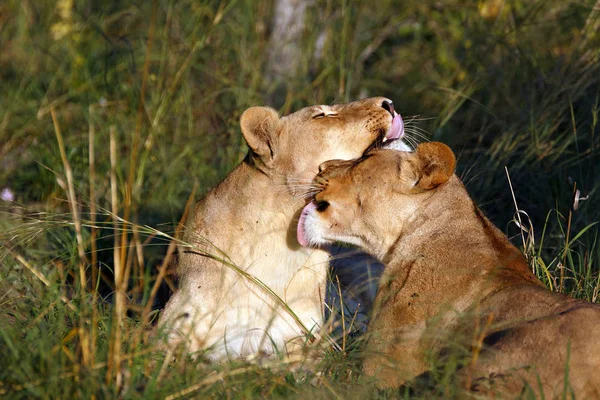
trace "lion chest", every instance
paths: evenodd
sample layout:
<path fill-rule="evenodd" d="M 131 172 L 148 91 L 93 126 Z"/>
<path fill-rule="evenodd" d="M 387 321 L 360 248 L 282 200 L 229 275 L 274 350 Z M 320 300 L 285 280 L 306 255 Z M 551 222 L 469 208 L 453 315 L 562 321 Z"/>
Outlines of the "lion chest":
<path fill-rule="evenodd" d="M 211 262 L 211 268 L 205 268 L 200 265 L 207 259 L 194 255 L 186 256 L 185 262 L 192 274 L 196 274 L 198 285 L 207 288 L 221 288 L 198 293 L 202 297 L 221 298 L 220 304 L 236 304 L 243 308 L 246 303 L 253 308 L 264 307 L 266 303 L 272 304 L 274 296 L 269 291 L 273 293 L 291 306 L 321 310 L 322 306 L 316 299 L 323 298 L 323 289 L 326 280 L 329 255 L 324 251 L 299 247 L 294 234 L 293 210 L 275 211 L 268 205 L 253 202 L 252 206 L 246 206 L 244 212 L 237 212 L 233 214 L 221 213 L 219 218 L 202 218 L 190 235 L 207 239 L 212 245 L 205 249 L 222 256 L 237 267 L 233 268 L 225 264 Z M 198 267 L 194 267 L 194 263 L 198 263 Z"/>
<path fill-rule="evenodd" d="M 269 218 L 265 217 L 253 226 L 245 223 L 245 229 L 241 229 L 230 251 L 230 257 L 235 264 L 253 277 L 258 279 L 286 301 L 294 301 L 297 296 L 306 296 L 307 292 L 314 292 L 325 281 L 328 263 L 328 254 L 320 250 L 302 248 L 296 243 L 291 241 L 288 235 L 288 226 L 289 222 L 282 217 L 276 215 Z"/>

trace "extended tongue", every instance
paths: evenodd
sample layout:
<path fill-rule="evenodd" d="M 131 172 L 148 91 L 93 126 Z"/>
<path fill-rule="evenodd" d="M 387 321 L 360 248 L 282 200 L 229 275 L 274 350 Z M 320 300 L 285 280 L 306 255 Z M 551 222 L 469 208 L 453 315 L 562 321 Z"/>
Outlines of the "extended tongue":
<path fill-rule="evenodd" d="M 397 139 L 398 139 L 404 136 L 404 123 L 402 118 L 400 114 L 396 114 L 393 119 L 392 124 L 385 138 L 388 140 Z"/>
<path fill-rule="evenodd" d="M 297 229 L 297 239 L 299 243 L 302 247 L 309 247 L 310 244 L 308 238 L 306 237 L 306 233 L 304 225 L 306 217 L 310 210 L 316 208 L 316 203 L 313 201 L 306 206 L 302 211 L 298 222 Z"/>

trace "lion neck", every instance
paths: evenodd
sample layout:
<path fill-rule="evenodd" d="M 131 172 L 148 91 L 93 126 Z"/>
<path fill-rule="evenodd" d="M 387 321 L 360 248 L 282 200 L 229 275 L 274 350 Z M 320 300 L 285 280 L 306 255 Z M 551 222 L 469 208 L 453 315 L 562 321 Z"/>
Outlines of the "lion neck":
<path fill-rule="evenodd" d="M 275 169 L 268 166 L 259 160 L 246 157 L 231 173 L 226 180 L 236 187 L 237 197 L 251 199 L 245 206 L 253 207 L 257 206 L 264 210 L 269 210 L 275 212 L 293 214 L 296 210 L 301 208 L 303 204 L 298 204 L 294 207 L 294 197 L 290 190 L 285 184 L 285 174 Z"/>
<path fill-rule="evenodd" d="M 284 172 L 274 170 L 263 164 L 257 164 L 248 157 L 239 164 L 221 184 L 212 191 L 209 197 L 211 201 L 217 201 L 223 208 L 223 215 L 228 215 L 228 218 L 237 221 L 244 229 L 236 232 L 236 237 L 243 236 L 250 238 L 267 235 L 278 237 L 278 245 L 282 250 L 295 251 L 302 249 L 296 239 L 296 225 L 299 214 L 305 203 L 303 197 L 293 192 L 294 187 L 289 187 L 288 178 Z M 226 236 L 218 242 L 224 242 L 226 248 L 235 246 L 235 242 Z M 234 196 L 231 201 L 226 202 L 222 201 L 223 196 Z"/>
<path fill-rule="evenodd" d="M 240 166 L 243 167 L 244 173 L 252 176 L 259 181 L 266 187 L 275 185 L 275 188 L 270 190 L 270 192 L 284 202 L 294 201 L 300 195 L 308 191 L 312 186 L 312 178 L 317 174 L 314 170 L 296 171 L 292 162 L 279 162 L 278 168 L 272 167 L 258 156 L 250 152 Z M 297 209 L 299 209 L 305 204 L 301 204 Z"/>
<path fill-rule="evenodd" d="M 414 217 L 406 222 L 398 239 L 385 257 L 387 281 L 399 282 L 398 295 L 408 297 L 406 302 L 413 310 L 407 313 L 414 316 L 421 299 L 425 301 L 417 315 L 428 318 L 433 316 L 445 307 L 458 312 L 466 311 L 501 288 L 515 285 L 531 285 L 539 287 L 540 283 L 529 270 L 525 259 L 518 249 L 480 212 L 457 177 L 453 176 L 448 182 L 442 185 L 422 203 Z"/>

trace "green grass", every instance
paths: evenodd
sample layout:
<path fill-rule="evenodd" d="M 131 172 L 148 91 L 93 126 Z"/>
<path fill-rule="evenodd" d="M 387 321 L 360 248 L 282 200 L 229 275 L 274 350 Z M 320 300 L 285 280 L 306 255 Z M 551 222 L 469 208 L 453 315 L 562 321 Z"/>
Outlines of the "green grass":
<path fill-rule="evenodd" d="M 415 381 L 410 390 L 379 392 L 360 372 L 360 340 L 349 338 L 343 351 L 328 349 L 317 365 L 295 366 L 273 359 L 265 366 L 238 361 L 214 366 L 187 360 L 183 355 L 166 365 L 149 330 L 157 308 L 169 294 L 166 283 L 174 284 L 166 251 L 191 194 L 196 199 L 220 181 L 246 154 L 237 122 L 245 107 L 269 103 L 285 114 L 308 104 L 349 101 L 369 94 L 391 97 L 403 116 L 419 115 L 418 126 L 408 125 L 416 140 L 416 128 L 450 145 L 459 156 L 459 173 L 482 210 L 525 251 L 536 274 L 551 288 L 598 303 L 600 296 L 599 192 L 600 186 L 600 64 L 600 18 L 591 12 L 596 1 L 458 1 L 376 2 L 318 0 L 307 12 L 307 28 L 298 44 L 303 53 L 291 78 L 267 78 L 273 2 L 199 0 L 120 2 L 7 0 L 0 5 L 0 190 L 8 188 L 16 195 L 15 203 L 0 202 L 0 396 L 8 398 L 160 398 L 195 389 L 183 397 L 412 398 L 449 397 L 458 390 L 452 375 L 470 354 L 460 354 L 439 366 L 428 381 Z M 532 230 L 523 236 L 514 221 L 515 209 L 504 166 L 509 172 L 523 224 Z M 574 187 L 589 198 L 573 211 Z M 161 270 L 167 272 L 156 294 L 152 290 Z M 126 285 L 126 297 L 114 296 L 115 285 Z M 315 52 L 318 37 L 325 39 L 320 56 Z M 115 353 L 121 356 L 120 368 L 114 365 Z M 126 277 L 115 283 L 114 274 Z"/>

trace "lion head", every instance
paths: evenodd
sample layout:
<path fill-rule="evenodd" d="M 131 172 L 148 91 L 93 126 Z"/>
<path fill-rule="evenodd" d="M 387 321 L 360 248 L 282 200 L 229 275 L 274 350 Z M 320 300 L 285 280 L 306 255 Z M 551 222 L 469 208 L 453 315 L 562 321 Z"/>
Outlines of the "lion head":
<path fill-rule="evenodd" d="M 328 244 L 339 241 L 355 245 L 382 259 L 401 234 L 404 223 L 412 217 L 424 199 L 431 195 L 435 188 L 449 180 L 454 173 L 455 157 L 452 151 L 446 145 L 436 142 L 420 144 L 414 153 L 385 149 L 377 149 L 366 153 L 361 158 L 347 161 L 333 160 L 321 163 L 319 174 L 315 177 L 314 184 L 318 192 L 313 200 L 302 211 L 297 230 L 298 240 L 303 246 Z"/>
<path fill-rule="evenodd" d="M 285 178 L 291 188 L 295 182 L 308 182 L 317 174 L 319 164 L 329 159 L 351 159 L 359 157 L 369 148 L 378 146 L 387 140 L 403 138 L 404 132 L 404 125 L 401 117 L 394 109 L 392 101 L 382 97 L 375 97 L 345 104 L 309 106 L 282 118 L 274 109 L 266 107 L 253 107 L 246 110 L 241 117 L 241 131 L 251 151 L 250 156 L 255 165 L 272 178 L 279 176 Z M 398 141 L 407 150 L 411 150 L 400 141 Z"/>

